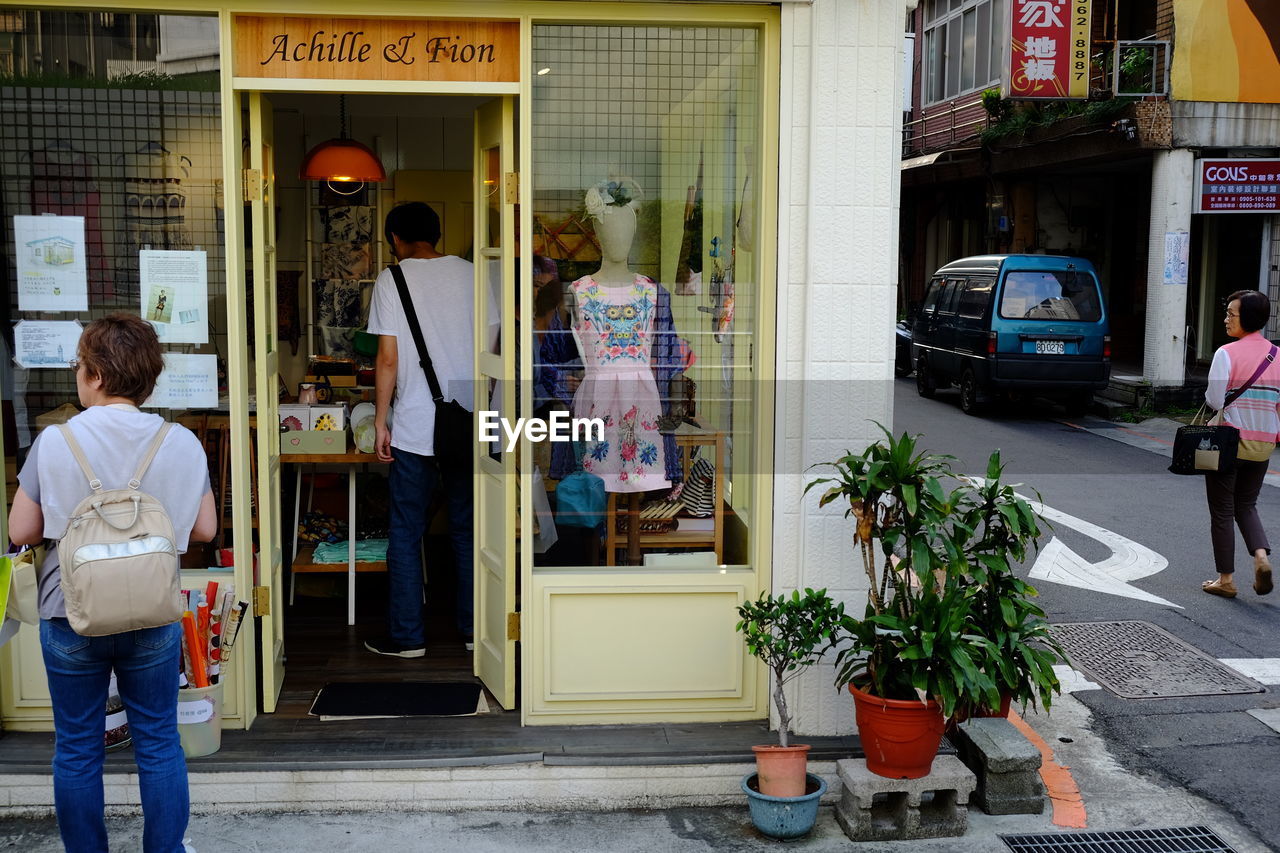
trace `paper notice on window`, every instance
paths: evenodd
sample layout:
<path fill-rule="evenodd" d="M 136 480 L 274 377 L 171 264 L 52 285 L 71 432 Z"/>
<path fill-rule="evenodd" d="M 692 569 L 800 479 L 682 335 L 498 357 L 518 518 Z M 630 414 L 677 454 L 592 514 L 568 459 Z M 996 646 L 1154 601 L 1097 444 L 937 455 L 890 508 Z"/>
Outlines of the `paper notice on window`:
<path fill-rule="evenodd" d="M 14 360 L 21 367 L 27 369 L 67 369 L 71 359 L 76 357 L 78 343 L 83 328 L 78 321 L 39 321 L 21 320 L 14 327 Z"/>
<path fill-rule="evenodd" d="M 165 353 L 164 357 L 165 367 L 157 381 L 153 394 L 142 406 L 146 408 L 191 409 L 216 407 L 218 403 L 217 368 L 217 356 L 212 354 Z"/>
<path fill-rule="evenodd" d="M 141 250 L 139 254 L 141 316 L 152 323 L 162 343 L 208 343 L 208 321 L 207 252 L 200 250 L 183 251 Z"/>
<path fill-rule="evenodd" d="M 17 278 L 18 304 L 19 311 L 88 311 L 88 297 L 85 228 L 84 216 L 13 216 Z"/>
<path fill-rule="evenodd" d="M 1184 230 L 1176 232 L 1165 232 L 1165 259 L 1163 271 L 1163 284 L 1168 285 L 1186 285 L 1188 281 L 1190 234 Z"/>

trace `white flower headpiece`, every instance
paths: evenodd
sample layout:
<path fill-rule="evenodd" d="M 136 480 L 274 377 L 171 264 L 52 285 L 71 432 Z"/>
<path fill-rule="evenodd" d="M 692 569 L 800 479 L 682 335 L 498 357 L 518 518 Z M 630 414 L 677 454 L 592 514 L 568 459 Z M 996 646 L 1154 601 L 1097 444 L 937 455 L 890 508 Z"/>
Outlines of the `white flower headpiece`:
<path fill-rule="evenodd" d="M 628 177 L 616 180 L 602 181 L 588 190 L 585 199 L 587 214 L 598 219 L 613 212 L 615 208 L 624 207 L 637 208 L 644 194 L 640 187 Z"/>

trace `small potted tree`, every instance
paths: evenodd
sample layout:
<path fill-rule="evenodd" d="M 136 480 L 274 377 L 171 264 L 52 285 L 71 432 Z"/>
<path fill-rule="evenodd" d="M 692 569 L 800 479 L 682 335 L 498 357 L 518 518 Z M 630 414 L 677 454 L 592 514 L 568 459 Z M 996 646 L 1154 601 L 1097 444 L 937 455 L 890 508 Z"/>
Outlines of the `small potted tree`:
<path fill-rule="evenodd" d="M 844 619 L 844 605 L 836 603 L 822 590 L 807 589 L 773 597 L 766 591 L 757 600 L 738 606 L 740 621 L 735 628 L 744 636 L 749 652 L 766 664 L 772 675 L 772 699 L 778 715 L 778 745 L 754 745 L 758 771 L 743 778 L 742 787 L 748 796 L 754 823 L 763 833 L 780 838 L 798 837 L 808 833 L 816 819 L 818 802 L 826 786 L 821 778 L 807 773 L 808 745 L 790 743 L 791 716 L 783 687 L 819 660 L 837 641 L 839 628 Z"/>

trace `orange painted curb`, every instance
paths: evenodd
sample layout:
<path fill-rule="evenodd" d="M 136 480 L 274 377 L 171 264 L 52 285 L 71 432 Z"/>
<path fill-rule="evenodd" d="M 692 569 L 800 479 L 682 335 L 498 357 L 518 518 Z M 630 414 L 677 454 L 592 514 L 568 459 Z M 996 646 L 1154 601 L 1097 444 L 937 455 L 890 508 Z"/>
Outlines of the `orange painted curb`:
<path fill-rule="evenodd" d="M 1056 762 L 1051 748 L 1017 713 L 1010 713 L 1008 718 L 1041 753 L 1042 763 L 1040 774 L 1053 807 L 1053 825 L 1074 828 L 1087 828 L 1086 811 L 1079 788 L 1067 767 Z"/>

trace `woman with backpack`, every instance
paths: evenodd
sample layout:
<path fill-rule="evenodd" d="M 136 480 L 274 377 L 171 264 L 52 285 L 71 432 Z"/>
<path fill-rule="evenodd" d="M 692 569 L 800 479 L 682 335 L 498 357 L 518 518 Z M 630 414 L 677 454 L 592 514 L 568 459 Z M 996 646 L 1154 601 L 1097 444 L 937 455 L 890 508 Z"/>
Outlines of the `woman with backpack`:
<path fill-rule="evenodd" d="M 63 845 L 69 852 L 106 853 L 108 846 L 104 815 L 103 767 L 105 755 L 103 719 L 110 675 L 114 668 L 131 727 L 144 817 L 144 853 L 180 853 L 191 850 L 184 840 L 189 808 L 187 771 L 177 732 L 177 698 L 182 628 L 178 622 L 95 636 L 78 634 L 70 625 L 57 552 L 49 547 L 38 575 L 41 642 L 53 708 L 56 739 L 53 766 L 55 805 Z M 139 317 L 118 312 L 90 323 L 83 331 L 72 363 L 79 399 L 85 410 L 68 421 L 71 443 L 59 428 L 44 429 L 33 444 L 21 472 L 9 519 L 9 536 L 16 545 L 63 539 L 78 504 L 93 491 L 75 452 L 78 447 L 104 490 L 135 488 L 156 500 L 172 524 L 174 549 L 181 554 L 190 541 L 210 541 L 216 531 L 217 515 L 203 450 L 193 433 L 140 410 L 163 368 L 162 350 L 154 328 Z M 137 485 L 130 484 L 156 439 L 161 442 Z M 71 600 L 77 613 L 93 611 L 96 602 L 75 600 Z M 179 572 L 175 554 L 172 572 Z"/>

